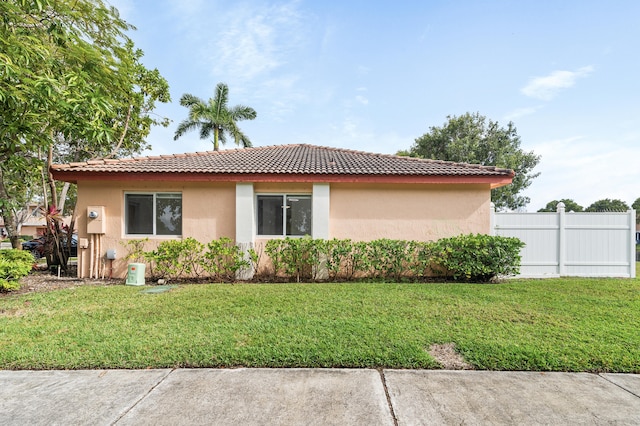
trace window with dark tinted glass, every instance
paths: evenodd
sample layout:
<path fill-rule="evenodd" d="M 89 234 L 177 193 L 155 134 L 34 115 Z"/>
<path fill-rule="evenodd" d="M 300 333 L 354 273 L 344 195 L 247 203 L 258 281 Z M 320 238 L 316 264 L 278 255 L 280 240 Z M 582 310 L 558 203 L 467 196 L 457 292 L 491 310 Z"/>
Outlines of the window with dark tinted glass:
<path fill-rule="evenodd" d="M 257 231 L 258 235 L 280 236 L 302 236 L 311 234 L 311 195 L 284 195 L 257 195 Z"/>
<path fill-rule="evenodd" d="M 129 235 L 172 235 L 177 236 L 182 234 L 182 195 L 178 193 L 157 193 L 145 194 L 131 193 L 125 195 L 125 233 Z"/>

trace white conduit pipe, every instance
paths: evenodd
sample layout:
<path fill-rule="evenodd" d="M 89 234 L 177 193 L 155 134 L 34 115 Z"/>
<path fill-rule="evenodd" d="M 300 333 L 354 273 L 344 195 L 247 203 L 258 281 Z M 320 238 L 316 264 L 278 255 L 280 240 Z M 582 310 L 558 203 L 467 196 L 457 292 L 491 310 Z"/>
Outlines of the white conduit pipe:
<path fill-rule="evenodd" d="M 89 262 L 89 278 L 91 279 L 92 277 L 94 265 L 94 255 L 95 239 L 95 235 L 91 234 L 90 242 L 90 246 L 89 253 L 90 251 Z"/>
<path fill-rule="evenodd" d="M 83 268 L 82 270 L 83 264 L 84 253 L 80 248 L 80 244 L 78 244 L 77 259 L 77 274 L 78 278 L 84 278 Z"/>
<path fill-rule="evenodd" d="M 96 246 L 96 250 L 95 257 L 96 255 L 95 268 L 95 279 L 99 279 L 100 272 L 101 256 L 100 257 L 102 240 L 101 235 L 96 235 L 96 239 L 97 243 Z"/>

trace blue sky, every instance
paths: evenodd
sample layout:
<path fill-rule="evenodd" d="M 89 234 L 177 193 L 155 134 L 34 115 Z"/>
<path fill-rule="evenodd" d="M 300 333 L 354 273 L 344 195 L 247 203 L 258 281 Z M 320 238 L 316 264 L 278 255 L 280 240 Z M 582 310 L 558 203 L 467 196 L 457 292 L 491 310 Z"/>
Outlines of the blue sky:
<path fill-rule="evenodd" d="M 231 105 L 246 104 L 257 110 L 257 120 L 238 123 L 256 146 L 304 143 L 384 153 L 407 149 L 432 126 L 443 126 L 447 116 L 476 112 L 504 125 L 513 120 L 522 141 L 522 148 L 542 155 L 538 176 L 524 194 L 532 198 L 527 210 L 533 212 L 553 199 L 572 198 L 584 207 L 601 198 L 618 198 L 631 204 L 640 194 L 640 2 L 632 0 L 412 1 L 295 0 L 291 1 L 109 0 L 137 30 L 129 35 L 145 53 L 144 62 L 148 68 L 157 68 L 169 82 L 173 103 L 160 106 L 156 112 L 173 120 L 169 128 L 155 128 L 148 139 L 153 148 L 149 155 L 212 150 L 212 142 L 199 139 L 197 131 L 172 141 L 176 126 L 188 113 L 179 103 L 180 96 L 187 92 L 208 100 L 218 82 L 229 84 Z"/>

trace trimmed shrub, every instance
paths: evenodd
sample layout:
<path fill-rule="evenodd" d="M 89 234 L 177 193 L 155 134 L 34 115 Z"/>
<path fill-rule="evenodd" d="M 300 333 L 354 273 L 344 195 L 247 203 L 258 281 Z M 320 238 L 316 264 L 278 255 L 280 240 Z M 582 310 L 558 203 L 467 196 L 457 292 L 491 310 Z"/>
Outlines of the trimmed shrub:
<path fill-rule="evenodd" d="M 479 234 L 475 235 L 471 234 L 441 239 L 433 243 L 433 253 L 431 258 L 432 266 L 437 273 L 456 280 L 475 282 L 488 282 L 499 276 L 515 275 L 519 273 L 520 261 L 520 250 L 525 244 L 517 238 L 510 237 L 492 236 Z"/>
<path fill-rule="evenodd" d="M 236 272 L 241 268 L 251 266 L 251 262 L 253 262 L 256 256 L 255 251 L 250 252 L 250 260 L 245 260 L 242 252 L 232 239 L 226 237 L 222 237 L 217 240 L 213 240 L 207 244 L 207 250 L 203 256 L 203 263 L 204 269 L 210 276 L 219 281 L 234 281 Z"/>
<path fill-rule="evenodd" d="M 434 243 L 431 242 L 408 241 L 409 246 L 408 249 L 411 260 L 409 263 L 408 268 L 412 277 L 417 280 L 431 277 L 435 274 L 432 267 L 432 260 L 434 253 Z"/>
<path fill-rule="evenodd" d="M 373 278 L 380 279 L 391 279 L 398 282 L 402 276 L 406 274 L 409 266 L 413 261 L 412 244 L 408 241 L 403 240 L 381 239 L 368 242 L 368 256 Z"/>
<path fill-rule="evenodd" d="M 265 246 L 265 251 L 270 258 L 274 267 L 274 276 L 284 276 L 290 279 L 295 279 L 298 283 L 302 280 L 317 280 L 326 269 L 325 262 L 321 262 L 321 259 L 326 259 L 326 240 L 318 239 L 314 239 L 307 236 L 300 238 L 290 238 L 269 240 Z"/>
<path fill-rule="evenodd" d="M 174 279 L 191 276 L 199 276 L 203 269 L 203 253 L 204 245 L 193 238 L 190 237 L 183 240 L 174 240 L 164 241 L 159 244 L 156 250 L 145 253 L 145 257 L 152 263 L 154 273 L 162 278 L 170 278 Z"/>
<path fill-rule="evenodd" d="M 16 290 L 20 288 L 19 279 L 29 274 L 33 265 L 33 257 L 29 252 L 21 250 L 11 249 L 0 251 L 0 292 L 6 292 Z"/>

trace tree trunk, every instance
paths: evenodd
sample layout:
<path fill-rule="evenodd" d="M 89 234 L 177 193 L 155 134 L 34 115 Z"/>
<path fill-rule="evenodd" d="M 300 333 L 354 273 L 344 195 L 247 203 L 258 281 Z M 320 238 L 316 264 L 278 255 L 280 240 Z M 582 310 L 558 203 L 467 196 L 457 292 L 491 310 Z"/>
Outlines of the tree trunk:
<path fill-rule="evenodd" d="M 55 208 L 58 208 L 57 191 L 55 186 L 55 182 L 49 168 L 53 161 L 53 146 L 50 146 L 48 152 L 47 165 L 46 163 L 47 169 L 48 182 L 49 186 L 51 199 L 51 204 L 49 204 Z M 45 196 L 46 199 L 46 193 Z"/>
<path fill-rule="evenodd" d="M 60 203 L 59 209 L 61 213 L 62 215 L 64 211 L 67 194 L 70 187 L 70 183 L 69 182 L 65 182 L 62 189 L 59 197 Z"/>
<path fill-rule="evenodd" d="M 13 211 L 10 207 L 11 200 L 4 185 L 4 177 L 2 169 L 0 167 L 0 207 L 1 210 L 5 228 L 9 237 L 11 244 L 14 249 L 20 249 L 19 238 L 16 227 L 14 226 L 15 222 L 15 215 Z"/>

